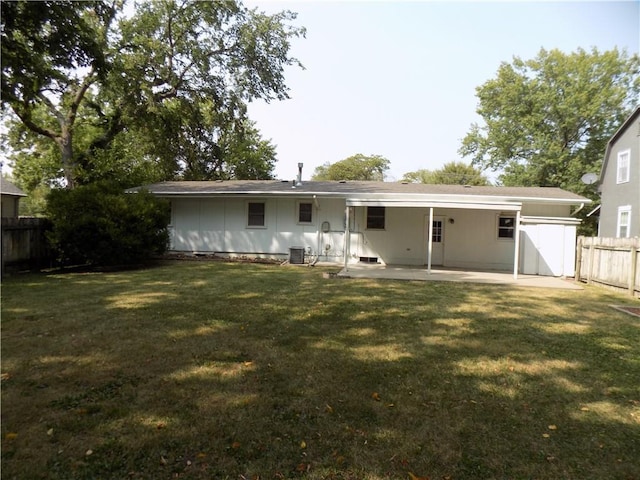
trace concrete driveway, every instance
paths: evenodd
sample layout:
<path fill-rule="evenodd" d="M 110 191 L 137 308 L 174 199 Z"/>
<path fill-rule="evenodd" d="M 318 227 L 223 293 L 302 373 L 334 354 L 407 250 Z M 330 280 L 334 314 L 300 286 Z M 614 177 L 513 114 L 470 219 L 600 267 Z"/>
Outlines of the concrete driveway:
<path fill-rule="evenodd" d="M 369 278 L 423 281 L 440 281 L 461 282 L 510 285 L 526 287 L 536 287 L 575 290 L 583 290 L 582 286 L 571 279 L 533 275 L 518 275 L 517 279 L 513 278 L 512 272 L 480 271 L 473 271 L 458 269 L 432 269 L 429 275 L 425 267 L 417 267 L 384 265 L 351 265 L 346 269 L 342 269 L 336 276 L 348 278 Z"/>

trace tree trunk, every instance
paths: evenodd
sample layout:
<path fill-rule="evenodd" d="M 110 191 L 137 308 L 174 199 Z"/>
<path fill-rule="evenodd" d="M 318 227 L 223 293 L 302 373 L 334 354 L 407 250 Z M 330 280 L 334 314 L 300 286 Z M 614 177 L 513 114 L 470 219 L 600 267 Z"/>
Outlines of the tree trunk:
<path fill-rule="evenodd" d="M 66 124 L 62 129 L 61 134 L 57 142 L 60 148 L 61 154 L 61 160 L 66 182 L 66 188 L 73 189 L 76 187 L 76 178 L 73 157 L 72 129 Z"/>

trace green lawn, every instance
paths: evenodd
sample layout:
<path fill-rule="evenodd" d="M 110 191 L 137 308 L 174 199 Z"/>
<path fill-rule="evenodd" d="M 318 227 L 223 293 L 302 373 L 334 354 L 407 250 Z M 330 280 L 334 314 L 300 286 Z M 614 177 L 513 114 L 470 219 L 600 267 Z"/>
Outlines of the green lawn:
<path fill-rule="evenodd" d="M 628 297 L 597 288 L 569 291 L 451 283 L 324 279 L 320 268 L 195 261 L 170 263 L 140 271 L 13 276 L 2 282 L 2 479 L 283 479 L 488 479 L 640 479 L 640 319 L 609 308 L 610 304 L 632 303 Z"/>

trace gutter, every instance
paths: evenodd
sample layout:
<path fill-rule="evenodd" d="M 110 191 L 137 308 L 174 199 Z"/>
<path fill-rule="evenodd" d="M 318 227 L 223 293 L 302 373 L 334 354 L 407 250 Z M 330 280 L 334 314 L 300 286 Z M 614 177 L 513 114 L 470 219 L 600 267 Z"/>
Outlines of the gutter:
<path fill-rule="evenodd" d="M 581 203 L 577 210 L 576 210 L 570 215 L 573 216 L 574 216 L 579 212 L 585 207 L 585 202 Z"/>

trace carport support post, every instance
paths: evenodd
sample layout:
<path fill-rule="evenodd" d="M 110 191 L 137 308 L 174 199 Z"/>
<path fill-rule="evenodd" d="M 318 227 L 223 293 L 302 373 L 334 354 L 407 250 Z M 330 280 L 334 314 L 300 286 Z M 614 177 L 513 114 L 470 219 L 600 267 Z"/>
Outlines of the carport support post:
<path fill-rule="evenodd" d="M 514 263 L 513 276 L 516 281 L 518 278 L 519 257 L 520 243 L 520 210 L 516 211 L 515 227 L 514 240 L 515 244 L 514 249 Z"/>
<path fill-rule="evenodd" d="M 345 272 L 348 271 L 348 259 L 350 252 L 350 228 L 349 230 L 350 222 L 350 214 L 349 216 L 350 207 L 347 205 L 345 208 L 345 224 L 344 247 L 344 268 Z"/>
<path fill-rule="evenodd" d="M 428 240 L 427 267 L 427 272 L 429 276 L 431 273 L 432 252 L 433 240 L 433 217 L 434 211 L 433 207 L 430 207 L 429 212 L 428 236 Z"/>

